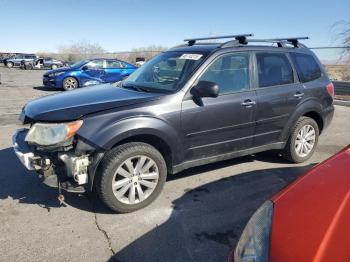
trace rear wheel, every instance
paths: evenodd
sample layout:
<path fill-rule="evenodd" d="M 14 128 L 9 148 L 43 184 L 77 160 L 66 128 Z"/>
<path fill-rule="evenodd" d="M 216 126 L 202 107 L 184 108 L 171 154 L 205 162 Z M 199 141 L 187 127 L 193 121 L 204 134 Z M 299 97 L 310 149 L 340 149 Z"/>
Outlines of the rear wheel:
<path fill-rule="evenodd" d="M 57 65 L 53 64 L 51 67 L 51 69 L 57 69 Z"/>
<path fill-rule="evenodd" d="M 101 163 L 98 176 L 95 184 L 98 194 L 103 202 L 111 209 L 119 213 L 126 213 L 135 211 L 144 207 L 152 203 L 161 192 L 166 180 L 167 172 L 166 164 L 162 156 L 159 151 L 149 144 L 136 142 L 132 142 L 118 146 L 107 153 Z"/>
<path fill-rule="evenodd" d="M 73 90 L 77 88 L 78 88 L 78 82 L 76 78 L 72 77 L 66 77 L 63 81 L 63 89 L 67 91 Z"/>
<path fill-rule="evenodd" d="M 7 62 L 7 66 L 8 68 L 12 68 L 14 65 L 14 63 L 12 62 Z"/>
<path fill-rule="evenodd" d="M 318 142 L 319 132 L 319 128 L 316 122 L 312 118 L 306 117 L 301 117 L 296 123 L 285 147 L 282 153 L 283 157 L 290 161 L 295 163 L 299 163 L 303 162 L 307 160 L 311 157 L 315 150 Z"/>

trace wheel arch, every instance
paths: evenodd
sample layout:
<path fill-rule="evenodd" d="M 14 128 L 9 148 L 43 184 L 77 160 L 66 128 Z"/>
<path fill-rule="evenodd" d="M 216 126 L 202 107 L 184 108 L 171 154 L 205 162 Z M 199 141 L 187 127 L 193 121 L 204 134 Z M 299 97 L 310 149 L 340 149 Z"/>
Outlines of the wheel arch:
<path fill-rule="evenodd" d="M 180 152 L 180 140 L 175 130 L 164 121 L 153 117 L 137 117 L 133 118 L 125 119 L 109 125 L 104 129 L 98 131 L 96 130 L 87 129 L 80 134 L 84 137 L 90 137 L 89 141 L 94 141 L 94 146 L 101 149 L 105 152 L 120 145 L 130 142 L 143 142 L 149 144 L 157 149 L 163 156 L 167 166 L 168 173 L 172 173 L 174 164 L 175 165 L 180 161 L 179 156 L 184 155 Z M 90 190 L 92 188 L 96 175 L 100 162 L 103 157 L 103 153 L 98 153 L 93 167 L 89 175 L 90 177 L 91 185 Z"/>
<path fill-rule="evenodd" d="M 299 118 L 304 116 L 309 117 L 315 120 L 319 128 L 320 135 L 324 127 L 324 121 L 321 112 L 322 112 L 322 108 L 320 104 L 316 101 L 312 100 L 310 100 L 305 103 L 301 104 L 294 112 L 289 119 L 287 123 L 284 127 L 281 134 L 280 140 L 283 141 L 287 141 L 290 135 L 290 129 L 291 131 L 294 125 L 295 125 Z"/>

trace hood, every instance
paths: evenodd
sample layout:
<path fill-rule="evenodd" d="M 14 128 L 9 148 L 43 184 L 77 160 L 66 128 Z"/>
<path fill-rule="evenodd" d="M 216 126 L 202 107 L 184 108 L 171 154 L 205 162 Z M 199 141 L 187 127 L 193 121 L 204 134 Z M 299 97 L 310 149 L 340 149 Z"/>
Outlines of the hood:
<path fill-rule="evenodd" d="M 273 198 L 274 206 L 274 210 L 270 254 L 270 261 L 349 261 L 349 244 L 343 243 L 350 243 L 349 225 L 350 217 L 350 178 L 349 174 L 350 158 L 350 145 L 338 153 L 324 162 L 316 166 Z"/>
<path fill-rule="evenodd" d="M 59 94 L 51 95 L 34 100 L 28 103 L 23 109 L 21 116 L 23 123 L 29 123 L 33 121 L 53 122 L 70 121 L 78 119 L 85 115 L 96 112 L 109 109 L 151 101 L 159 98 L 163 94 L 154 93 L 139 92 L 120 88 L 107 84 L 89 87 L 85 87 L 77 90 L 65 92 Z"/>
<path fill-rule="evenodd" d="M 60 68 L 59 68 L 47 71 L 44 75 L 46 76 L 50 74 L 62 72 L 66 72 L 75 70 L 75 68 L 69 67 L 62 67 Z"/>

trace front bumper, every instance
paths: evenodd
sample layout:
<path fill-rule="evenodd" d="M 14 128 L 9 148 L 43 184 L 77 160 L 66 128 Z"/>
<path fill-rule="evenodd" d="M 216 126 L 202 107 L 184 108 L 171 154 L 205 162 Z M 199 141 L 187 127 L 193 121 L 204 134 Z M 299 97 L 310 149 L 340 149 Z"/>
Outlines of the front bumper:
<path fill-rule="evenodd" d="M 52 78 L 45 76 L 43 78 L 43 85 L 47 87 L 56 87 L 56 80 Z"/>
<path fill-rule="evenodd" d="M 13 136 L 12 138 L 13 146 L 14 151 L 21 163 L 29 170 L 36 170 L 35 166 L 33 164 L 34 154 L 31 147 L 24 140 L 26 135 L 28 131 L 28 129 L 19 129 Z"/>
<path fill-rule="evenodd" d="M 74 152 L 74 150 L 62 152 L 63 151 L 53 151 L 49 152 L 43 151 L 37 151 L 35 147 L 29 144 L 24 140 L 29 130 L 27 129 L 19 129 L 12 137 L 14 151 L 20 161 L 27 169 L 36 171 L 43 179 L 43 183 L 51 187 L 58 187 L 60 184 L 60 188 L 68 192 L 81 193 L 85 192 L 89 182 L 88 177 L 88 169 L 90 165 L 89 155 L 77 156 Z"/>

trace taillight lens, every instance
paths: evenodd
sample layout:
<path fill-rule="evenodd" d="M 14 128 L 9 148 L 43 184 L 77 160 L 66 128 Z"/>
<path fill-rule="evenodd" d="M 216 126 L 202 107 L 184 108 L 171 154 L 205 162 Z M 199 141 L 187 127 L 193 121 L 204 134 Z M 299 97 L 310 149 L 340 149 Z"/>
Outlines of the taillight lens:
<path fill-rule="evenodd" d="M 330 94 L 333 98 L 335 94 L 334 90 L 334 86 L 333 83 L 329 83 L 326 87 L 329 94 Z"/>

